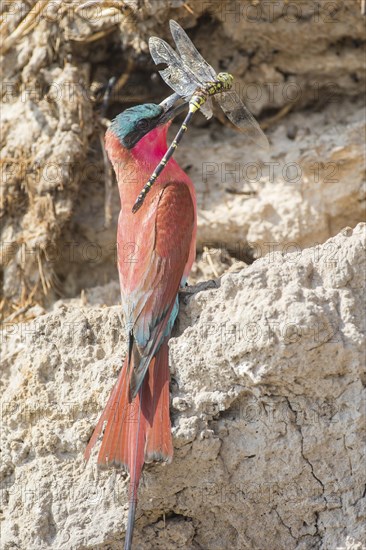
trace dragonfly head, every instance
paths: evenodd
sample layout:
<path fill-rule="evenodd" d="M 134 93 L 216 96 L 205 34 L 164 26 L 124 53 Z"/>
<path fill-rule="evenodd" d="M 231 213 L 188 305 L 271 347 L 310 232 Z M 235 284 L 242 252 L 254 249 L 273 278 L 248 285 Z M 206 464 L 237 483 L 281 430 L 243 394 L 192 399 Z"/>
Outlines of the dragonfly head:
<path fill-rule="evenodd" d="M 119 140 L 122 145 L 125 149 L 131 149 L 147 134 L 159 126 L 165 125 L 181 112 L 185 106 L 186 102 L 177 104 L 181 97 L 177 94 L 173 94 L 160 104 L 148 104 L 138 105 L 131 108 L 127 109 L 121 113 L 113 120 L 109 129 Z"/>
<path fill-rule="evenodd" d="M 234 78 L 231 74 L 226 72 L 222 72 L 217 75 L 217 79 L 224 85 L 225 89 L 229 89 L 231 88 L 233 84 Z"/>

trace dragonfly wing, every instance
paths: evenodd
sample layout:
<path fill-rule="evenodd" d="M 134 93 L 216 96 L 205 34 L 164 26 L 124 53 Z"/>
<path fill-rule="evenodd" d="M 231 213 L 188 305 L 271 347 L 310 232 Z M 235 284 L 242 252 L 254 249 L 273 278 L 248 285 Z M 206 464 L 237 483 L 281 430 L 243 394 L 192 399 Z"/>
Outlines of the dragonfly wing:
<path fill-rule="evenodd" d="M 255 119 L 241 100 L 235 91 L 228 91 L 216 95 L 215 98 L 231 122 L 243 132 L 255 143 L 261 147 L 268 150 L 269 148 L 269 144 L 268 140 Z"/>
<path fill-rule="evenodd" d="M 170 20 L 170 30 L 180 55 L 185 65 L 194 73 L 201 85 L 213 80 L 217 80 L 217 75 L 213 68 L 210 66 L 198 51 L 182 27 L 176 22 L 174 20 Z"/>
<path fill-rule="evenodd" d="M 212 117 L 213 111 L 212 102 L 211 98 L 208 98 L 205 103 L 201 106 L 200 110 L 204 115 L 207 119 L 210 119 Z"/>
<path fill-rule="evenodd" d="M 155 64 L 166 64 L 167 68 L 160 70 L 159 72 L 165 83 L 181 96 L 185 98 L 190 98 L 194 92 L 201 84 L 195 78 L 193 74 L 183 63 L 179 56 L 169 44 L 163 40 L 157 37 L 151 37 L 149 40 L 149 44 L 150 52 Z"/>

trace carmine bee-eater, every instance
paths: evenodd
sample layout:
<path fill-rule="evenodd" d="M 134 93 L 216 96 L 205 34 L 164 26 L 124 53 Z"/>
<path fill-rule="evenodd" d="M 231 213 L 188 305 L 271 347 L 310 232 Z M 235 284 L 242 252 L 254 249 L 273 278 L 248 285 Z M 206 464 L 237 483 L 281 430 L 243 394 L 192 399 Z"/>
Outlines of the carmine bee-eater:
<path fill-rule="evenodd" d="M 147 104 L 128 109 L 115 118 L 106 133 L 106 149 L 116 174 L 121 202 L 117 233 L 118 267 L 128 346 L 127 354 L 117 381 L 85 451 L 85 459 L 89 458 L 91 450 L 106 424 L 98 459 L 99 466 L 124 466 L 130 473 L 128 522 L 125 539 L 125 550 L 131 549 L 138 486 L 144 463 L 152 460 L 170 462 L 173 454 L 169 408 L 169 387 L 168 342 L 178 311 L 178 293 L 180 286 L 184 286 L 195 257 L 196 239 L 196 201 L 194 188 L 190 179 L 173 159 L 169 160 L 163 173 L 146 198 L 142 208 L 133 215 L 132 208 L 137 197 L 167 149 L 167 131 L 172 119 L 182 108 L 175 103 L 179 96 L 175 94 L 159 105 Z"/>

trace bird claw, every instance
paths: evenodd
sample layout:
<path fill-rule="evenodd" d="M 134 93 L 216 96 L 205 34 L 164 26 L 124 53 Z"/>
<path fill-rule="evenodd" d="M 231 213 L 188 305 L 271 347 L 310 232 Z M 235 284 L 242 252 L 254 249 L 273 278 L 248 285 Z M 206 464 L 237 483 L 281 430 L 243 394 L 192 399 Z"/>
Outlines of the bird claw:
<path fill-rule="evenodd" d="M 188 286 L 183 288 L 183 287 L 179 289 L 179 299 L 186 305 L 189 301 L 192 296 L 200 292 L 208 290 L 216 289 L 220 287 L 221 283 L 220 279 L 212 279 L 210 280 L 201 282 L 196 285 Z"/>

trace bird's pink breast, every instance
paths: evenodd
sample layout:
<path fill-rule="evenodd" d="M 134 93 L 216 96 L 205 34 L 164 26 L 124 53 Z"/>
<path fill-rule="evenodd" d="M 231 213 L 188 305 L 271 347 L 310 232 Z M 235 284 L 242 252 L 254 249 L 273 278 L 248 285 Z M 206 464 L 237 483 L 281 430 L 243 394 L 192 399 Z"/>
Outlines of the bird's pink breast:
<path fill-rule="evenodd" d="M 188 176 L 177 163 L 174 158 L 170 160 L 147 196 L 144 205 L 136 214 L 132 214 L 132 207 L 142 189 L 168 149 L 167 140 L 167 134 L 170 123 L 163 126 L 157 127 L 142 138 L 133 149 L 128 150 L 122 146 L 118 138 L 111 131 L 107 131 L 106 138 L 106 148 L 116 173 L 121 201 L 121 211 L 119 221 L 120 236 L 126 242 L 132 241 L 135 231 L 144 224 L 156 208 L 156 200 L 162 189 L 169 182 L 179 182 L 189 188 L 194 208 L 194 224 L 190 254 L 184 273 L 185 278 L 189 274 L 195 255 L 196 231 L 196 199 L 195 190 L 192 182 Z"/>
<path fill-rule="evenodd" d="M 139 141 L 133 149 L 133 155 L 145 161 L 149 161 L 155 167 L 160 161 L 166 152 L 167 150 L 167 134 L 170 123 L 156 128 L 150 132 Z"/>

